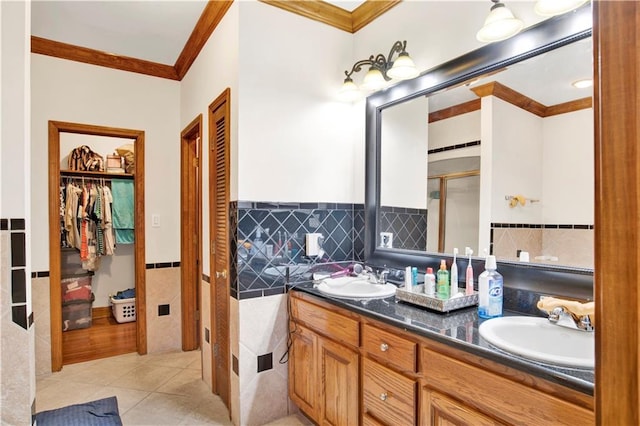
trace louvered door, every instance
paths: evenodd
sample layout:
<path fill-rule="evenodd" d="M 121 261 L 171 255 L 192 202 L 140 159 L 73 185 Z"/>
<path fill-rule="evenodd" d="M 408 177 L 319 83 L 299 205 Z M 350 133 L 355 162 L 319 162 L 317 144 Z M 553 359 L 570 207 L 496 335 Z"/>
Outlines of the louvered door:
<path fill-rule="evenodd" d="M 230 89 L 226 89 L 209 107 L 209 138 L 210 154 L 209 158 L 210 192 L 210 205 L 211 253 L 212 315 L 213 355 L 212 359 L 213 391 L 218 394 L 230 410 L 230 359 L 229 324 L 229 266 L 230 262 L 229 243 L 229 148 L 230 141 L 229 116 Z"/>

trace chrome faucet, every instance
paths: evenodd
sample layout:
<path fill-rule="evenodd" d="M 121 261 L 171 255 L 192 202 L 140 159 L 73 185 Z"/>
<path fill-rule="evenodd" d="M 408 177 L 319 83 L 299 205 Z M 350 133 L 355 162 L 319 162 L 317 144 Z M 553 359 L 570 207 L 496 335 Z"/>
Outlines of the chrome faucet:
<path fill-rule="evenodd" d="M 572 312 L 564 306 L 557 306 L 549 313 L 548 320 L 555 324 L 559 322 L 563 317 L 571 319 L 571 323 L 576 328 L 583 331 L 593 331 L 594 329 L 590 319 L 589 315 L 579 316 Z"/>
<path fill-rule="evenodd" d="M 385 285 L 387 281 L 387 277 L 390 271 L 386 269 L 386 267 L 378 272 L 374 272 L 372 268 L 368 266 L 365 266 L 365 272 L 367 273 L 369 282 L 374 284 Z"/>
<path fill-rule="evenodd" d="M 580 302 L 550 297 L 541 297 L 537 304 L 537 307 L 548 314 L 548 320 L 553 323 L 560 325 L 567 324 L 568 327 L 584 331 L 594 331 L 595 327 L 595 307 L 593 302 L 580 303 Z"/>

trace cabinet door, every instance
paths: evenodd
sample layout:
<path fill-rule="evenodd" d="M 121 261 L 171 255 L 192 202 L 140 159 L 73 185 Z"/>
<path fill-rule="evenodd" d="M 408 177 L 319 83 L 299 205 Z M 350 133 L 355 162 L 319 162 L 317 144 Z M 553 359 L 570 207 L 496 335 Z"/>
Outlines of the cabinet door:
<path fill-rule="evenodd" d="M 490 418 L 479 412 L 459 402 L 453 400 L 439 393 L 424 387 L 422 390 L 422 423 L 434 426 L 487 426 L 502 425 L 502 423 Z"/>
<path fill-rule="evenodd" d="M 346 426 L 357 425 L 359 412 L 358 401 L 359 370 L 358 361 L 358 353 L 331 341 L 318 337 L 319 356 L 319 372 L 318 383 L 320 387 L 320 401 L 319 405 L 320 417 L 319 424 L 337 426 L 342 425 Z"/>
<path fill-rule="evenodd" d="M 317 419 L 318 413 L 317 403 L 318 399 L 317 372 L 317 342 L 318 338 L 314 333 L 299 325 L 295 325 L 296 328 L 292 338 L 292 345 L 290 349 L 289 368 L 289 393 L 292 400 L 306 415 L 315 420 Z"/>

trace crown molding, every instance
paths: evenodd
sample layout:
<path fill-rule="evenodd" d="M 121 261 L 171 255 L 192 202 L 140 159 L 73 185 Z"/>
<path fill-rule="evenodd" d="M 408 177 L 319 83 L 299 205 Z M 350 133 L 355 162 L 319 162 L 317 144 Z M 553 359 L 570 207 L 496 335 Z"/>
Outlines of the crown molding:
<path fill-rule="evenodd" d="M 234 0 L 209 0 L 174 66 L 110 53 L 47 39 L 31 35 L 31 52 L 74 61 L 173 80 L 181 81 L 184 77 L 199 54 L 209 38 L 232 4 Z M 265 3 L 335 27 L 351 33 L 356 32 L 403 0 L 368 0 L 352 12 L 347 11 L 324 1 L 318 0 L 293 1 L 288 0 L 259 0 Z"/>
<path fill-rule="evenodd" d="M 480 110 L 481 106 L 481 99 L 475 99 L 470 101 L 469 101 L 436 111 L 429 113 L 428 123 L 431 123 L 450 118 L 460 115 L 475 111 Z"/>
<path fill-rule="evenodd" d="M 368 0 L 362 4 L 351 13 L 352 23 L 352 33 L 355 33 L 401 2 L 403 0 Z"/>
<path fill-rule="evenodd" d="M 177 73 L 173 66 L 105 52 L 42 38 L 35 36 L 31 36 L 31 52 L 64 59 L 121 70 L 143 74 L 173 80 L 179 80 Z"/>
<path fill-rule="evenodd" d="M 402 1 L 403 0 L 368 0 L 357 8 L 352 13 L 334 5 L 321 0 L 306 0 L 302 1 L 280 0 L 258 0 L 264 3 L 290 12 L 334 27 L 353 34 L 377 18 Z"/>
<path fill-rule="evenodd" d="M 494 81 L 471 89 L 477 96 L 482 97 L 492 95 L 502 100 L 529 112 L 543 118 L 555 115 L 562 114 L 592 107 L 592 102 L 591 97 L 588 97 L 551 106 L 546 106 L 498 82 Z"/>
<path fill-rule="evenodd" d="M 497 82 L 491 82 L 471 89 L 479 98 L 492 95 L 497 97 L 511 104 L 543 118 L 576 111 L 584 109 L 591 108 L 593 104 L 591 96 L 559 104 L 548 106 L 542 104 L 512 89 Z M 481 98 L 469 101 L 429 113 L 428 123 L 432 123 L 474 111 L 481 109 Z"/>
<path fill-rule="evenodd" d="M 74 61 L 153 76 L 178 81 L 182 80 L 206 43 L 208 39 L 222 19 L 234 0 L 209 0 L 176 62 L 173 66 L 110 53 L 56 41 L 35 36 L 31 36 L 31 52 Z"/>
<path fill-rule="evenodd" d="M 174 66 L 176 72 L 179 80 L 182 80 L 197 57 L 213 32 L 224 16 L 232 4 L 234 0 L 222 0 L 214 1 L 210 0 L 204 9 L 189 38 L 177 60 Z"/>

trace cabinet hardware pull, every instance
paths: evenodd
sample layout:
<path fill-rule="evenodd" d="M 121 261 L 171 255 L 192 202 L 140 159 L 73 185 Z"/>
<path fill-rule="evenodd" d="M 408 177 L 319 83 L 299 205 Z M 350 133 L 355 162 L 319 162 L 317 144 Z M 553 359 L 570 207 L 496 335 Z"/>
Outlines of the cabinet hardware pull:
<path fill-rule="evenodd" d="M 381 393 L 380 396 L 380 400 L 385 401 L 386 401 L 386 400 L 388 396 L 386 392 L 385 393 Z"/>
<path fill-rule="evenodd" d="M 220 271 L 216 271 L 216 278 L 221 278 L 226 279 L 227 277 L 227 273 L 226 269 L 219 272 Z"/>
<path fill-rule="evenodd" d="M 382 343 L 380 346 L 380 350 L 383 352 L 385 352 L 389 349 L 389 345 L 385 343 Z"/>

